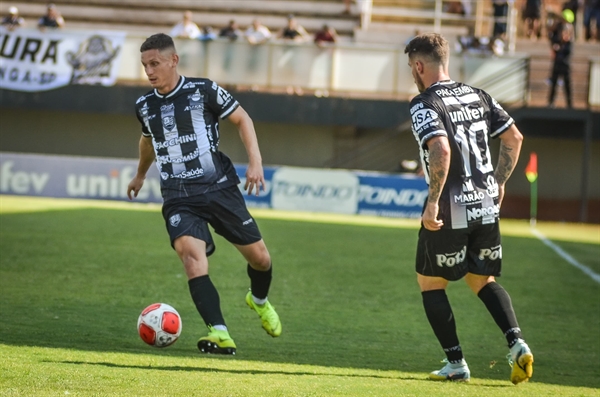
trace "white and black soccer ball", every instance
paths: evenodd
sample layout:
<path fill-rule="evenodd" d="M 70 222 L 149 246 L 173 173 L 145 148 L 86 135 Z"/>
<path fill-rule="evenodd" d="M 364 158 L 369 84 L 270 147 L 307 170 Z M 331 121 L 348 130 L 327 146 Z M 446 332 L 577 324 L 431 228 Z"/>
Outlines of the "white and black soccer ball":
<path fill-rule="evenodd" d="M 138 319 L 138 333 L 142 340 L 149 345 L 156 347 L 166 347 L 171 345 L 176 342 L 180 335 L 182 330 L 182 322 L 179 313 L 170 305 L 163 303 L 154 303 L 143 310 Z"/>

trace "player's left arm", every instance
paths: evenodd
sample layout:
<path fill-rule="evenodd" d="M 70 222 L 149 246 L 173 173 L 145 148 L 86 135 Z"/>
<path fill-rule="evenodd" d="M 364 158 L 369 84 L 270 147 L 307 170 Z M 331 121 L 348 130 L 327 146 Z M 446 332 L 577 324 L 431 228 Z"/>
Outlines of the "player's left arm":
<path fill-rule="evenodd" d="M 238 129 L 240 137 L 248 155 L 249 163 L 246 173 L 246 182 L 244 188 L 250 196 L 255 188 L 257 197 L 261 189 L 265 191 L 265 185 L 264 172 L 262 164 L 262 159 L 254 126 L 252 120 L 246 111 L 240 105 L 227 117 Z"/>
<path fill-rule="evenodd" d="M 451 151 L 447 136 L 440 135 L 429 139 L 426 143 L 429 153 L 429 185 L 427 202 L 422 218 L 423 226 L 430 231 L 440 230 L 443 225 L 443 221 L 438 219 L 439 207 L 439 201 L 449 172 Z"/>
<path fill-rule="evenodd" d="M 498 137 L 501 139 L 498 163 L 494 171 L 494 175 L 499 187 L 499 192 L 498 203 L 501 204 L 504 196 L 504 190 L 505 184 L 509 178 L 517 164 L 522 144 L 523 139 L 522 135 L 514 123 Z"/>

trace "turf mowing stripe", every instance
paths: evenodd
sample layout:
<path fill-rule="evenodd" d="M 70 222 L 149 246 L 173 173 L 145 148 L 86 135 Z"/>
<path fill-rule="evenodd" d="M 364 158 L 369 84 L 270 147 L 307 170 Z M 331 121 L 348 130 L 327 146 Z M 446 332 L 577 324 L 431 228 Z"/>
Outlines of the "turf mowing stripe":
<path fill-rule="evenodd" d="M 545 237 L 538 229 L 532 228 L 531 230 L 534 235 L 547 246 L 554 250 L 555 252 L 569 263 L 575 267 L 579 269 L 589 276 L 598 283 L 600 283 L 600 275 L 596 273 L 592 270 L 579 262 L 565 251 Z"/>

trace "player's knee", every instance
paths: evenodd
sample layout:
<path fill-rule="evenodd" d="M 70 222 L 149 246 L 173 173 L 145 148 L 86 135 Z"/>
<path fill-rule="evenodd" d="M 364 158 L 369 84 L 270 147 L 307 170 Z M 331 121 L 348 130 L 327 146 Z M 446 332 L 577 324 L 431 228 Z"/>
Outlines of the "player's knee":
<path fill-rule="evenodd" d="M 265 252 L 252 258 L 249 262 L 250 266 L 255 269 L 261 271 L 268 271 L 271 266 L 271 260 L 270 256 L 268 252 Z"/>

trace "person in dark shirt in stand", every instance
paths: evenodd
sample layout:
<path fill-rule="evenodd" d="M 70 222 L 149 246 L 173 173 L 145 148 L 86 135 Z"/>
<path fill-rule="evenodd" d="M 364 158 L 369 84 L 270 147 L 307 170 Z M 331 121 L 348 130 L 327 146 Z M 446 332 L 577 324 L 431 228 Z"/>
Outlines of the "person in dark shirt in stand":
<path fill-rule="evenodd" d="M 12 31 L 19 27 L 25 26 L 25 22 L 23 18 L 19 16 L 19 12 L 17 7 L 11 6 L 9 9 L 9 15 L 3 18 L 1 22 L 2 26 L 6 27 L 7 30 Z"/>
<path fill-rule="evenodd" d="M 47 5 L 47 13 L 39 19 L 38 24 L 38 28 L 43 31 L 47 28 L 54 28 L 52 29 L 60 28 L 64 28 L 65 22 L 63 18 L 59 12 L 54 4 L 51 3 Z"/>
<path fill-rule="evenodd" d="M 324 43 L 336 43 L 338 39 L 337 34 L 334 28 L 329 26 L 326 23 L 320 30 L 316 32 L 314 39 L 315 44 L 320 46 Z"/>
<path fill-rule="evenodd" d="M 238 37 L 243 36 L 243 34 L 239 28 L 235 20 L 230 20 L 228 25 L 220 30 L 219 35 L 219 37 L 223 38 L 227 38 L 231 41 L 235 41 Z"/>
<path fill-rule="evenodd" d="M 556 88 L 559 78 L 562 78 L 567 105 L 570 108 L 572 108 L 572 100 L 570 80 L 570 61 L 572 49 L 572 29 L 568 23 L 564 25 L 560 26 L 560 30 L 556 32 L 552 41 L 552 48 L 554 60 L 551 78 L 551 87 L 548 102 L 548 106 L 553 107 L 555 98 Z"/>

